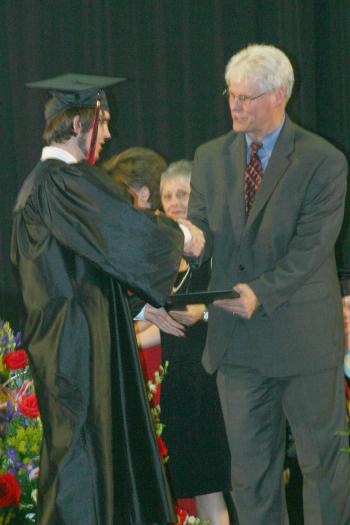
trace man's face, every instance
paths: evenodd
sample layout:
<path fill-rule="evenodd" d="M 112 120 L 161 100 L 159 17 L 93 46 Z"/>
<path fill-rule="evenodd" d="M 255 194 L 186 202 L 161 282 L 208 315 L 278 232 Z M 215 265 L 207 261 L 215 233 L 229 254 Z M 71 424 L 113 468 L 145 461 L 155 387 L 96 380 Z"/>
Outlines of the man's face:
<path fill-rule="evenodd" d="M 101 110 L 100 117 L 97 134 L 95 150 L 95 157 L 96 161 L 99 158 L 103 145 L 105 141 L 110 139 L 111 135 L 109 130 L 110 112 Z M 78 145 L 82 153 L 82 158 L 86 158 L 88 154 L 91 138 L 92 130 L 81 134 L 78 138 Z"/>
<path fill-rule="evenodd" d="M 98 160 L 103 145 L 105 141 L 111 139 L 111 136 L 109 128 L 110 116 L 110 112 L 102 110 L 100 114 L 100 120 L 98 128 L 96 143 L 95 156 Z"/>
<path fill-rule="evenodd" d="M 284 108 L 280 103 L 280 96 L 276 97 L 276 92 L 266 92 L 253 83 L 245 80 L 240 82 L 231 82 L 228 87 L 229 103 L 233 124 L 234 131 L 246 133 L 254 140 L 260 140 L 267 134 L 278 126 L 284 113 Z M 247 99 L 241 102 L 236 95 L 244 95 L 250 97 L 259 97 L 254 100 Z"/>
<path fill-rule="evenodd" d="M 173 219 L 186 218 L 187 216 L 188 206 L 190 191 L 190 182 L 186 179 L 180 176 L 165 181 L 161 192 L 161 199 L 163 208 L 166 215 Z"/>

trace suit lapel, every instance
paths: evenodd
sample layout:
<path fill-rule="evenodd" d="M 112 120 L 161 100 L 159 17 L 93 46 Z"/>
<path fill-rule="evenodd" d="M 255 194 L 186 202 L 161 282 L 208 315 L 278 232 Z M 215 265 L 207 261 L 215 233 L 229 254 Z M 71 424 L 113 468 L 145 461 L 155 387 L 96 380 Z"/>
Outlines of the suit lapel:
<path fill-rule="evenodd" d="M 246 161 L 245 158 L 245 139 L 243 134 L 233 135 L 233 141 L 231 135 L 226 147 L 224 156 L 226 184 L 226 197 L 230 214 L 232 225 L 236 238 L 240 238 L 242 232 L 245 224 L 244 198 L 243 189 L 243 178 Z"/>
<path fill-rule="evenodd" d="M 290 156 L 294 149 L 294 132 L 293 125 L 287 116 L 286 121 L 272 152 L 260 186 L 255 196 L 254 202 L 249 214 L 246 224 L 246 229 L 249 228 L 257 216 L 272 194 L 275 188 L 285 173 L 291 162 Z"/>

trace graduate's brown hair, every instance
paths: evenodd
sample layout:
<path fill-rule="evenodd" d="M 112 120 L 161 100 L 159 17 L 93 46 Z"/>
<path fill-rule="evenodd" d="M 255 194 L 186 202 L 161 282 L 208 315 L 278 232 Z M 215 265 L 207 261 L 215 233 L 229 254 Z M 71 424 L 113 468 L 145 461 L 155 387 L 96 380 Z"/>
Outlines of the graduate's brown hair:
<path fill-rule="evenodd" d="M 51 120 L 47 121 L 43 136 L 44 143 L 47 145 L 54 143 L 63 143 L 69 140 L 75 133 L 73 127 L 73 120 L 76 115 L 79 115 L 82 126 L 82 132 L 88 132 L 91 128 L 94 115 L 94 108 L 70 108 L 56 115 Z M 50 99 L 47 104 L 50 104 Z"/>

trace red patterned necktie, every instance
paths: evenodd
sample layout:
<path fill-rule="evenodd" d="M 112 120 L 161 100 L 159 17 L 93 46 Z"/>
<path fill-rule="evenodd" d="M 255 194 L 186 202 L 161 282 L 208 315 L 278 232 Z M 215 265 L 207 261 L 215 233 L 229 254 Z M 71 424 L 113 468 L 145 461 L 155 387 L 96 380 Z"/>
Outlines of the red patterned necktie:
<path fill-rule="evenodd" d="M 261 182 L 263 173 L 261 160 L 258 155 L 258 151 L 262 146 L 262 144 L 253 142 L 250 147 L 250 153 L 249 162 L 246 167 L 244 175 L 244 188 L 245 204 L 246 216 L 248 216 L 250 210 L 255 198 L 255 194 Z"/>

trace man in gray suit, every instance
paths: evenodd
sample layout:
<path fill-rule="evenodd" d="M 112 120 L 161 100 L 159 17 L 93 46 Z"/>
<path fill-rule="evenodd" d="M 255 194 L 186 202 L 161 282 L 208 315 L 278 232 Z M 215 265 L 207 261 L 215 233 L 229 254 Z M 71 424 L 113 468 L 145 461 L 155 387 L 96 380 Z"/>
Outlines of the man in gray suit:
<path fill-rule="evenodd" d="M 303 479 L 305 525 L 350 525 L 349 495 L 350 481 L 348 456 L 339 451 L 345 439 L 333 434 L 346 426 L 342 363 L 344 351 L 341 303 L 334 254 L 334 245 L 342 223 L 346 186 L 347 164 L 344 156 L 328 142 L 294 124 L 284 111 L 292 90 L 294 78 L 292 66 L 283 52 L 272 46 L 252 45 L 233 56 L 227 65 L 225 78 L 234 131 L 200 147 L 196 153 L 190 202 L 190 220 L 204 231 L 207 243 L 203 259 L 212 255 L 213 265 L 211 290 L 235 288 L 240 298 L 216 301 L 209 311 L 209 331 L 203 361 L 208 372 L 218 370 L 218 382 L 232 455 L 232 478 L 240 525 L 279 525 L 287 523 L 282 475 L 285 452 L 285 421 L 288 417 L 295 439 Z"/>

